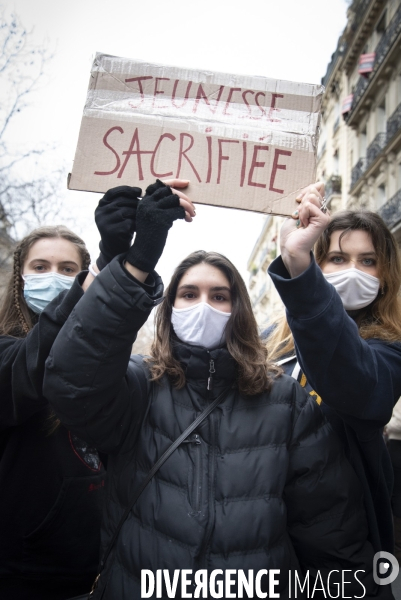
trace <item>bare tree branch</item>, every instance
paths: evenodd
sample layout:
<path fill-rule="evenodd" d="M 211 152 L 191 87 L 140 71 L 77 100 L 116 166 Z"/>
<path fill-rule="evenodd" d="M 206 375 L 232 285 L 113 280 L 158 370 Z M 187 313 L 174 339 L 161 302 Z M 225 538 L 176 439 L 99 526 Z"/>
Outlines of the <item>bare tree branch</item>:
<path fill-rule="evenodd" d="M 37 163 L 53 150 L 51 147 L 37 144 L 33 147 L 16 147 L 14 141 L 7 135 L 11 124 L 35 99 L 34 93 L 44 84 L 45 68 L 53 56 L 47 45 L 39 46 L 33 43 L 31 33 L 27 31 L 15 14 L 8 15 L 5 7 L 0 4 L 0 280 L 2 267 L 9 261 L 16 240 L 33 228 L 48 223 L 52 223 L 60 213 L 62 190 L 65 190 L 65 173 L 60 169 L 44 176 L 38 175 L 28 177 L 26 173 L 37 172 Z"/>

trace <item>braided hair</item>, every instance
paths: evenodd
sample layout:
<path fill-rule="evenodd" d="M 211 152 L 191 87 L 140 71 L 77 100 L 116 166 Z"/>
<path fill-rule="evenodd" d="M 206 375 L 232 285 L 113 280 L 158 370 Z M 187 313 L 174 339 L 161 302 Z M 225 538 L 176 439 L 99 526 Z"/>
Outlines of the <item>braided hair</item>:
<path fill-rule="evenodd" d="M 43 238 L 62 238 L 67 240 L 75 245 L 81 259 L 82 269 L 87 269 L 90 262 L 90 256 L 83 240 L 65 226 L 61 225 L 57 226 L 46 226 L 35 229 L 18 243 L 14 253 L 13 270 L 6 288 L 4 299 L 0 311 L 0 334 L 9 335 L 16 337 L 25 337 L 29 332 L 39 317 L 27 306 L 23 293 L 23 286 L 22 271 L 24 263 L 29 252 L 34 243 Z"/>

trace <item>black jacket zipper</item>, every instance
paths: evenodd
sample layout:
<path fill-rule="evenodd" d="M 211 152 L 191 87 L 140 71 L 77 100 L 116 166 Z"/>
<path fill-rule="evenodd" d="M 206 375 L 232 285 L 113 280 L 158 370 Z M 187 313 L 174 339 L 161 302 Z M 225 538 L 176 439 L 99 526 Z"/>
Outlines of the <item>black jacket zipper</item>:
<path fill-rule="evenodd" d="M 209 472 L 208 501 L 208 523 L 206 529 L 205 536 L 200 550 L 199 559 L 199 564 L 200 568 L 206 568 L 207 564 L 207 554 L 209 542 L 215 525 L 215 509 L 214 505 L 215 471 L 216 440 L 217 440 L 217 421 L 215 416 L 212 412 L 209 417 L 210 429 L 211 434 L 210 438 L 209 465 L 208 474 Z M 207 389 L 208 402 L 212 402 L 213 377 L 215 370 L 214 361 L 210 358 L 209 365 L 209 375 Z"/>
<path fill-rule="evenodd" d="M 202 480 L 202 458 L 201 439 L 198 433 L 193 435 L 193 436 L 185 440 L 183 443 L 191 443 L 195 444 L 195 463 L 194 486 L 194 491 L 193 506 L 195 513 L 200 511 L 201 496 Z"/>

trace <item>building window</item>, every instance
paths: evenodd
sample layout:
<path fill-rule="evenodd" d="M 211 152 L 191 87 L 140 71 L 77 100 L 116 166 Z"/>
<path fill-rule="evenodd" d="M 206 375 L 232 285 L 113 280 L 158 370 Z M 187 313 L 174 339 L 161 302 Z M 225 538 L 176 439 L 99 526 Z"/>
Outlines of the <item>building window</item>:
<path fill-rule="evenodd" d="M 384 10 L 381 16 L 378 21 L 375 29 L 378 34 L 380 35 L 384 32 L 386 28 L 387 14 L 387 10 Z"/>
<path fill-rule="evenodd" d="M 376 200 L 376 207 L 379 208 L 386 202 L 386 191 L 385 186 L 386 185 L 382 184 L 377 187 Z"/>
<path fill-rule="evenodd" d="M 385 132 L 386 130 L 386 111 L 385 98 L 382 103 L 377 109 L 377 133 Z"/>
<path fill-rule="evenodd" d="M 338 175 L 339 173 L 339 153 L 338 149 L 336 150 L 335 151 L 333 157 L 333 173 L 334 175 Z"/>
<path fill-rule="evenodd" d="M 367 141 L 367 137 L 366 126 L 365 129 L 360 132 L 359 135 L 359 154 L 360 158 L 365 157 L 366 157 Z"/>

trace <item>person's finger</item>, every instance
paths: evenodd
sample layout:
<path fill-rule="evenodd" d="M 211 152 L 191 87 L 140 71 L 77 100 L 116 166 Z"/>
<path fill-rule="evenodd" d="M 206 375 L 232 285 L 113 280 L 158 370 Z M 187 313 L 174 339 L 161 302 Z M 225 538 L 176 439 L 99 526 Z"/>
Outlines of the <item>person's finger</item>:
<path fill-rule="evenodd" d="M 319 194 L 323 197 L 325 196 L 325 185 L 323 181 L 319 181 L 314 184 Z"/>
<path fill-rule="evenodd" d="M 301 212 L 300 210 L 300 218 L 303 225 L 305 227 L 309 224 L 312 219 L 317 223 L 327 226 L 330 221 L 330 214 L 328 211 L 325 213 L 321 211 L 320 207 L 313 203 L 306 203 Z"/>
<path fill-rule="evenodd" d="M 177 194 L 180 198 L 180 204 L 191 217 L 197 216 L 196 215 L 196 213 L 195 208 L 193 204 L 187 197 L 182 197 L 179 193 Z"/>
<path fill-rule="evenodd" d="M 302 226 L 306 228 L 309 224 L 311 217 L 316 217 L 319 213 L 323 214 L 320 210 L 320 206 L 313 202 L 308 200 L 304 200 L 302 205 L 299 210 L 299 219 Z"/>
<path fill-rule="evenodd" d="M 171 187 L 186 188 L 189 184 L 189 180 L 175 179 L 170 179 L 168 180 L 163 180 L 163 183 L 168 186 Z"/>

